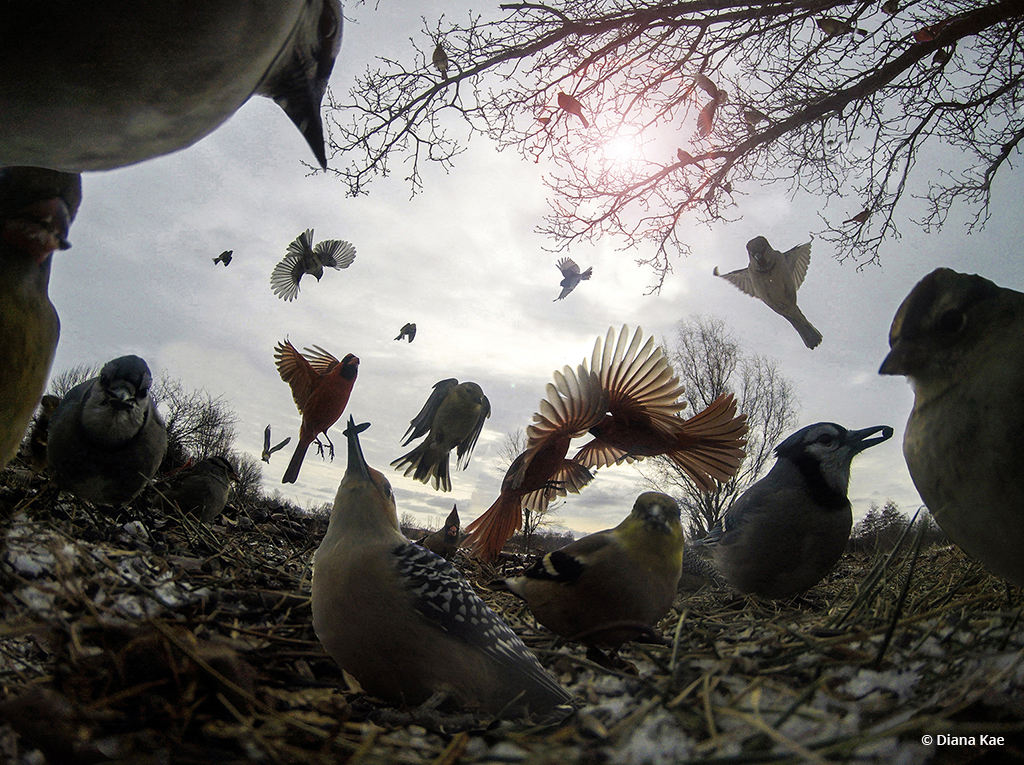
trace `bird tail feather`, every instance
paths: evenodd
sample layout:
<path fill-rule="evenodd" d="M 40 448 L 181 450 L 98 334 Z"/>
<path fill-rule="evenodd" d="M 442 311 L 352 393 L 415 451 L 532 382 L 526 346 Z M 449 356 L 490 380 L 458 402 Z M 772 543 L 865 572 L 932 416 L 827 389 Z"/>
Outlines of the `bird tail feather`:
<path fill-rule="evenodd" d="M 440 448 L 428 439 L 403 456 L 389 464 L 399 470 L 404 469 L 403 475 L 408 476 L 412 474 L 413 479 L 428 485 L 433 478 L 433 488 L 448 492 L 452 489 L 449 468 L 449 451 Z"/>
<path fill-rule="evenodd" d="M 819 345 L 823 339 L 821 334 L 806 318 L 798 308 L 794 306 L 794 315 L 786 315 L 785 317 L 799 333 L 805 345 L 810 349 L 812 349 Z"/>
<path fill-rule="evenodd" d="M 304 459 L 306 453 L 311 442 L 300 439 L 298 443 L 284 475 L 282 479 L 282 483 L 295 483 Z"/>
<path fill-rule="evenodd" d="M 733 394 L 722 394 L 705 409 L 683 422 L 684 430 L 680 437 L 681 446 L 668 453 L 669 458 L 692 478 L 702 491 L 713 491 L 715 480 L 724 483 L 731 479 L 737 472 L 744 456 L 745 436 L 748 430 L 746 414 L 736 415 L 737 404 Z"/>
<path fill-rule="evenodd" d="M 466 527 L 466 536 L 462 545 L 469 548 L 472 556 L 484 562 L 494 562 L 504 545 L 522 525 L 521 495 L 517 493 L 502 492 L 492 506 Z"/>

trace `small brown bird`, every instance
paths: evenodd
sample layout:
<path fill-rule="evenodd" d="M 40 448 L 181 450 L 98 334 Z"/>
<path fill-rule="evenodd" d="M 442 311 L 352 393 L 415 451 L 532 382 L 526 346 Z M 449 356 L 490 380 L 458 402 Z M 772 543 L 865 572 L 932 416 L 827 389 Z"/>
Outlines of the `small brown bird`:
<path fill-rule="evenodd" d="M 589 127 L 589 123 L 583 113 L 581 103 L 573 96 L 563 92 L 559 92 L 557 96 L 557 104 L 562 110 L 579 118 L 585 128 Z"/>
<path fill-rule="evenodd" d="M 226 268 L 230 263 L 233 256 L 233 250 L 225 250 L 220 255 L 213 259 L 213 264 L 222 263 Z"/>
<path fill-rule="evenodd" d="M 899 4 L 899 0 L 886 0 L 881 6 L 881 10 L 888 15 L 894 15 L 899 12 L 900 8 Z"/>
<path fill-rule="evenodd" d="M 292 438 L 288 437 L 272 447 L 271 444 L 271 426 L 268 424 L 265 429 L 263 447 L 261 460 L 269 464 L 270 456 L 281 449 L 289 443 Z"/>
<path fill-rule="evenodd" d="M 402 340 L 403 338 L 407 338 L 410 344 L 414 339 L 416 334 L 417 328 L 415 323 L 409 322 L 402 326 L 399 335 L 394 338 L 396 340 Z"/>
<path fill-rule="evenodd" d="M 712 80 L 702 73 L 698 73 L 695 77 L 695 84 L 707 93 L 713 100 L 700 111 L 697 121 L 699 137 L 706 137 L 712 132 L 716 112 L 719 106 L 727 102 L 728 98 L 726 91 L 719 89 Z"/>
<path fill-rule="evenodd" d="M 853 216 L 843 221 L 843 224 L 854 223 L 862 224 L 866 222 L 870 216 L 872 212 L 870 208 L 865 208 L 865 209 Z"/>
<path fill-rule="evenodd" d="M 438 41 L 432 55 L 432 64 L 440 73 L 442 77 L 446 77 L 449 66 L 449 58 L 442 42 Z"/>
<path fill-rule="evenodd" d="M 295 483 L 309 445 L 315 441 L 321 454 L 324 447 L 317 436 L 322 433 L 329 444 L 331 460 L 334 455 L 334 446 L 326 432 L 342 415 L 346 407 L 358 373 L 359 359 L 352 354 L 347 354 L 341 361 L 317 345 L 307 349 L 301 355 L 287 339 L 275 347 L 276 364 L 281 378 L 290 385 L 295 403 L 302 417 L 302 421 L 297 445 L 281 483 Z"/>
<path fill-rule="evenodd" d="M 560 285 L 562 289 L 558 297 L 553 300 L 553 302 L 563 299 L 574 290 L 581 280 L 590 280 L 593 271 L 592 267 L 588 267 L 582 274 L 579 267 L 571 258 L 563 258 L 558 261 L 557 266 L 563 276 Z"/>
<path fill-rule="evenodd" d="M 402 445 L 406 446 L 413 440 L 426 434 L 424 441 L 407 454 L 390 463 L 398 470 L 404 469 L 404 476 L 412 474 L 414 479 L 426 484 L 433 482 L 435 490 L 452 491 L 449 467 L 449 452 L 456 448 L 459 469 L 466 469 L 485 421 L 490 415 L 490 405 L 480 386 L 474 382 L 459 383 L 454 377 L 436 382 L 431 394 L 421 410 L 411 422 Z"/>
<path fill-rule="evenodd" d="M 865 29 L 857 28 L 846 22 L 830 17 L 821 17 L 816 19 L 816 23 L 819 29 L 825 33 L 826 37 L 830 38 L 846 34 L 851 34 L 855 32 L 863 36 L 869 34 Z"/>
<path fill-rule="evenodd" d="M 32 475 L 38 475 L 44 472 L 47 466 L 46 451 L 50 418 L 60 401 L 59 397 L 48 394 L 43 395 L 29 435 L 28 449 Z"/>
<path fill-rule="evenodd" d="M 913 33 L 913 37 L 916 42 L 931 42 L 936 38 L 949 22 L 949 19 L 932 25 L 921 28 Z"/>
<path fill-rule="evenodd" d="M 450 560 L 456 553 L 462 541 L 462 537 L 457 506 L 454 505 L 441 528 L 422 537 L 417 543 L 446 560 Z"/>
<path fill-rule="evenodd" d="M 695 159 L 693 155 L 681 148 L 677 148 L 677 152 L 676 152 L 678 160 L 682 165 L 694 165 L 703 170 L 703 165 Z"/>
<path fill-rule="evenodd" d="M 742 116 L 747 125 L 752 128 L 756 128 L 757 124 L 762 121 L 767 120 L 767 116 L 761 111 L 752 107 L 745 107 L 742 112 Z"/>
<path fill-rule="evenodd" d="M 273 292 L 285 301 L 292 301 L 297 297 L 299 290 L 299 282 L 304 274 L 312 274 L 319 283 L 325 266 L 338 270 L 346 268 L 354 261 L 356 252 L 352 244 L 343 240 L 323 240 L 314 248 L 312 244 L 313 229 L 308 229 L 287 246 L 287 256 L 274 267 L 270 280 Z"/>
<path fill-rule="evenodd" d="M 230 461 L 222 456 L 215 456 L 200 461 L 191 467 L 176 473 L 159 491 L 164 500 L 178 508 L 182 513 L 193 516 L 203 523 L 210 523 L 223 512 L 229 496 L 232 481 L 238 481 L 239 477 Z"/>

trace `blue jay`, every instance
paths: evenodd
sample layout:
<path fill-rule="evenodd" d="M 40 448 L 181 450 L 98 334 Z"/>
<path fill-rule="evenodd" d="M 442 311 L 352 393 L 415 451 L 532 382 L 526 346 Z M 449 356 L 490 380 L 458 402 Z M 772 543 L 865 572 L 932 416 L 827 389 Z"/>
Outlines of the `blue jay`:
<path fill-rule="evenodd" d="M 200 461 L 189 468 L 177 473 L 158 489 L 162 497 L 168 502 L 176 506 L 181 512 L 195 517 L 203 523 L 209 523 L 220 515 L 226 505 L 232 482 L 240 479 L 230 461 L 221 456 L 215 456 Z"/>
<path fill-rule="evenodd" d="M 312 244 L 313 229 L 308 229 L 288 245 L 286 257 L 274 267 L 271 277 L 272 291 L 283 300 L 292 301 L 297 297 L 299 290 L 299 282 L 304 274 L 312 274 L 319 283 L 323 275 L 324 266 L 340 270 L 346 268 L 355 260 L 355 249 L 351 243 L 343 240 L 323 240 L 314 248 Z"/>

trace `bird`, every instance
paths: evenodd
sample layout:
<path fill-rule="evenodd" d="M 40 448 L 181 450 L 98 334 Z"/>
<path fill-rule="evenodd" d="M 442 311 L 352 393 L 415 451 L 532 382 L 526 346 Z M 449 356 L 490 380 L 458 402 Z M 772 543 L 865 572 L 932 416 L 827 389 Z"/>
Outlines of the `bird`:
<path fill-rule="evenodd" d="M 458 468 L 465 469 L 468 465 L 475 445 L 491 410 L 490 403 L 480 386 L 474 382 L 459 382 L 455 377 L 437 382 L 423 407 L 411 422 L 402 445 L 407 446 L 413 440 L 425 435 L 426 439 L 411 451 L 390 464 L 398 470 L 404 469 L 404 475 L 426 484 L 433 482 L 435 490 L 452 491 L 449 467 L 449 452 L 456 450 Z"/>
<path fill-rule="evenodd" d="M 899 0 L 887 0 L 881 4 L 881 10 L 888 15 L 894 15 L 899 12 L 900 8 L 899 4 Z"/>
<path fill-rule="evenodd" d="M 404 324 L 400 331 L 399 335 L 394 338 L 396 340 L 402 340 L 403 338 L 407 338 L 409 343 L 413 341 L 415 337 L 417 329 L 416 324 L 409 321 L 408 323 Z"/>
<path fill-rule="evenodd" d="M 60 321 L 48 295 L 48 284 L 54 250 L 69 248 L 68 231 L 82 200 L 80 175 L 29 167 L 0 167 L 0 469 L 15 456 L 46 386 L 60 334 Z"/>
<path fill-rule="evenodd" d="M 319 283 L 325 266 L 338 270 L 346 268 L 355 260 L 355 247 L 345 240 L 323 240 L 314 248 L 312 244 L 313 229 L 308 229 L 288 245 L 286 256 L 274 268 L 270 280 L 273 292 L 282 299 L 290 302 L 297 297 L 299 290 L 299 282 L 304 274 L 312 274 Z"/>
<path fill-rule="evenodd" d="M 555 382 L 546 384 L 546 394 L 526 431 L 527 448 L 513 460 L 503 479 L 498 497 L 488 509 L 467 526 L 463 546 L 468 546 L 472 555 L 485 562 L 494 561 L 504 545 L 521 525 L 523 505 L 536 512 L 543 510 L 553 498 L 570 492 L 577 493 L 594 477 L 591 471 L 578 462 L 566 458 L 571 439 L 584 434 L 602 419 L 607 407 L 607 399 L 602 390 L 598 376 L 581 365 L 574 371 L 569 365 L 554 373 Z"/>
<path fill-rule="evenodd" d="M 767 115 L 758 109 L 751 107 L 745 107 L 742 112 L 742 117 L 749 127 L 756 128 L 757 124 L 762 121 L 767 120 Z"/>
<path fill-rule="evenodd" d="M 557 96 L 557 104 L 564 112 L 577 116 L 582 123 L 584 128 L 588 128 L 590 123 L 584 115 L 582 109 L 581 103 L 573 96 L 564 92 L 559 92 Z"/>
<path fill-rule="evenodd" d="M 271 426 L 268 424 L 265 429 L 264 434 L 263 451 L 262 449 L 261 459 L 268 464 L 272 454 L 286 446 L 291 441 L 291 437 L 288 437 L 274 446 L 271 446 Z"/>
<path fill-rule="evenodd" d="M 460 528 L 460 521 L 456 504 L 446 518 L 442 527 L 420 538 L 417 543 L 446 560 L 450 560 L 456 553 L 462 541 L 462 536 Z"/>
<path fill-rule="evenodd" d="M 357 425 L 351 415 L 345 430 L 348 446 L 347 468 L 336 495 L 327 531 L 313 558 L 312 611 L 314 630 L 329 655 L 369 693 L 390 704 L 415 706 L 441 693 L 462 708 L 483 714 L 507 716 L 524 713 L 547 717 L 572 700 L 502 619 L 485 604 L 451 563 L 401 536 L 394 495 L 385 475 L 367 465 L 358 436 L 368 425 Z"/>
<path fill-rule="evenodd" d="M 156 474 L 167 449 L 167 429 L 150 394 L 152 375 L 146 362 L 137 355 L 126 355 L 107 362 L 97 376 L 75 386 L 64 395 L 51 416 L 47 446 L 47 459 L 50 473 L 57 486 L 88 502 L 118 508 L 134 499 Z"/>
<path fill-rule="evenodd" d="M 558 297 L 551 302 L 554 302 L 564 299 L 567 295 L 573 291 L 580 281 L 585 280 L 589 280 L 593 271 L 592 267 L 588 267 L 585 271 L 581 272 L 579 266 L 572 260 L 566 257 L 559 260 L 557 265 L 563 276 L 560 285 L 562 289 Z"/>
<path fill-rule="evenodd" d="M 939 67 L 943 66 L 950 61 L 953 55 L 954 49 L 953 47 L 947 47 L 945 48 L 941 48 L 935 51 L 931 62 L 933 66 Z"/>
<path fill-rule="evenodd" d="M 704 107 L 698 115 L 698 136 L 705 137 L 710 134 L 713 128 L 715 115 L 719 106 L 727 102 L 728 98 L 727 92 L 718 88 L 712 80 L 702 73 L 698 73 L 695 77 L 695 84 L 711 96 L 712 101 Z"/>
<path fill-rule="evenodd" d="M 858 213 L 843 221 L 843 224 L 854 223 L 862 224 L 866 222 L 870 216 L 872 211 L 870 208 L 866 208 Z"/>
<path fill-rule="evenodd" d="M 678 148 L 676 153 L 678 161 L 683 165 L 694 165 L 703 170 L 703 165 L 697 161 L 695 157 L 687 151 L 681 148 Z"/>
<path fill-rule="evenodd" d="M 822 340 L 821 333 L 813 327 L 797 306 L 796 295 L 806 275 L 810 261 L 811 242 L 796 246 L 784 253 L 774 250 L 764 236 L 757 236 L 746 244 L 749 260 L 748 267 L 722 274 L 715 267 L 714 275 L 724 278 L 743 292 L 759 299 L 774 311 L 788 320 L 797 331 L 807 348 L 814 349 Z"/>
<path fill-rule="evenodd" d="M 939 526 L 954 542 L 993 573 L 1017 585 L 1024 587 L 1024 465 L 1021 461 L 1020 435 L 1024 428 L 1024 294 L 975 275 L 940 267 L 923 278 L 910 292 L 896 312 L 889 333 L 890 350 L 879 370 L 882 375 L 905 375 L 913 389 L 914 401 L 904 434 L 903 453 L 915 487 Z"/>
<path fill-rule="evenodd" d="M 538 622 L 565 639 L 587 645 L 587 658 L 605 666 L 614 664 L 601 648 L 617 650 L 623 643 L 640 638 L 660 642 L 655 627 L 670 609 L 675 599 L 682 567 L 684 540 L 678 503 L 666 494 L 650 491 L 637 497 L 630 513 L 618 526 L 586 536 L 544 556 L 522 574 L 503 580 L 509 590 L 524 600 Z"/>
<path fill-rule="evenodd" d="M 341 361 L 319 346 L 307 347 L 303 355 L 286 339 L 275 347 L 276 366 L 281 377 L 291 388 L 294 401 L 302 417 L 298 441 L 281 483 L 295 483 L 309 445 L 315 441 L 322 455 L 323 447 L 317 436 L 322 432 L 330 446 L 330 456 L 333 461 L 334 447 L 326 432 L 343 414 L 358 374 L 359 359 L 349 352 Z"/>
<path fill-rule="evenodd" d="M 829 17 L 820 17 L 815 20 L 818 28 L 825 33 L 826 37 L 829 38 L 846 34 L 851 34 L 855 32 L 863 36 L 869 34 L 866 30 L 854 27 L 853 25 L 835 18 Z"/>
<path fill-rule="evenodd" d="M 44 473 L 46 469 L 46 449 L 49 430 L 49 421 L 61 398 L 54 395 L 48 394 L 42 396 L 28 439 L 28 451 L 32 474 L 37 475 Z"/>
<path fill-rule="evenodd" d="M 213 264 L 222 263 L 226 268 L 230 263 L 233 256 L 233 250 L 225 250 L 220 255 L 213 259 Z"/>
<path fill-rule="evenodd" d="M 449 66 L 449 58 L 442 41 L 438 41 L 432 55 L 432 64 L 440 73 L 442 77 L 447 77 L 447 73 Z"/>
<path fill-rule="evenodd" d="M 598 377 L 607 402 L 607 413 L 588 430 L 594 438 L 579 449 L 572 459 L 588 468 L 598 468 L 648 457 L 665 456 L 682 469 L 702 491 L 713 491 L 717 480 L 723 484 L 736 475 L 744 455 L 745 436 L 748 429 L 746 415 L 737 415 L 735 397 L 730 394 L 719 395 L 707 408 L 686 420 L 678 414 L 688 405 L 683 396 L 685 392 L 661 348 L 655 345 L 653 336 L 643 343 L 643 331 L 638 327 L 630 338 L 629 327 L 624 325 L 617 336 L 611 327 L 602 341 L 600 336 L 595 343 L 590 367 Z"/>
<path fill-rule="evenodd" d="M 202 460 L 190 467 L 175 474 L 159 491 L 164 500 L 178 508 L 183 513 L 194 517 L 203 523 L 209 523 L 222 513 L 227 502 L 232 481 L 239 481 L 239 476 L 230 461 L 222 456 L 214 456 Z"/>
<path fill-rule="evenodd" d="M 59 13 L 48 7 L 24 4 L 5 7 L 0 33 L 0 103 L 4 103 L 4 118 L 0 122 L 0 164 L 28 165 L 74 172 L 122 167 L 189 147 L 224 123 L 254 94 L 274 99 L 301 132 L 321 168 L 327 167 L 320 107 L 341 44 L 342 12 L 339 0 L 284 0 L 272 4 L 252 1 L 204 3 L 201 7 L 179 0 L 162 3 L 121 3 L 98 8 L 83 4 L 63 5 Z"/>
<path fill-rule="evenodd" d="M 922 43 L 933 41 L 948 24 L 950 20 L 948 19 L 932 25 L 927 26 L 917 30 L 913 34 L 914 41 Z"/>
<path fill-rule="evenodd" d="M 792 434 L 775 447 L 776 462 L 767 475 L 749 487 L 727 510 L 700 544 L 711 549 L 716 567 L 735 590 L 773 599 L 782 599 L 799 595 L 817 584 L 839 560 L 847 545 L 852 524 L 852 508 L 847 496 L 851 462 L 857 454 L 890 438 L 894 430 L 888 426 L 875 426 L 853 431 L 831 422 L 820 422 L 805 427 Z"/>

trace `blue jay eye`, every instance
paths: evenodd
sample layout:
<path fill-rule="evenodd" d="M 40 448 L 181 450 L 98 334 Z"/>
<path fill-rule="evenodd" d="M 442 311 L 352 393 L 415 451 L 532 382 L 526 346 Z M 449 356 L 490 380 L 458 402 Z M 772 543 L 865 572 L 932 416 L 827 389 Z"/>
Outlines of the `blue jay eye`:
<path fill-rule="evenodd" d="M 960 331 L 966 322 L 966 316 L 962 311 L 955 309 L 949 309 L 941 315 L 936 323 L 936 327 L 938 331 L 944 334 L 953 334 Z"/>
<path fill-rule="evenodd" d="M 818 437 L 817 442 L 823 445 L 827 446 L 833 443 L 834 439 L 833 435 L 829 433 L 824 433 Z"/>

